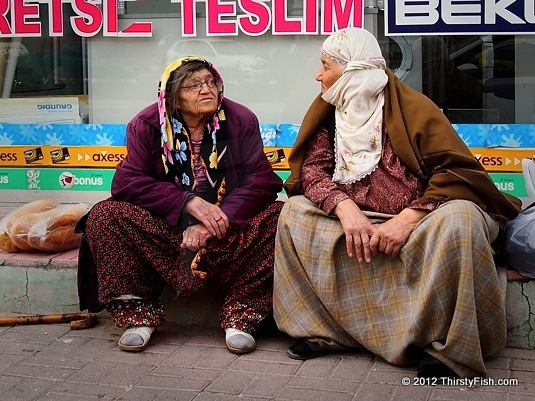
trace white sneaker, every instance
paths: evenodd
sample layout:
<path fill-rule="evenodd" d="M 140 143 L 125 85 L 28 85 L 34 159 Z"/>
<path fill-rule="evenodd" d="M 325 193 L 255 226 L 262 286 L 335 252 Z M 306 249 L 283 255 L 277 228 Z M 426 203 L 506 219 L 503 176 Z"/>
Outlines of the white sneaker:
<path fill-rule="evenodd" d="M 238 354 L 243 354 L 251 352 L 256 348 L 256 343 L 254 339 L 251 334 L 242 331 L 234 328 L 225 328 L 226 338 L 226 342 L 227 348 L 230 352 Z"/>

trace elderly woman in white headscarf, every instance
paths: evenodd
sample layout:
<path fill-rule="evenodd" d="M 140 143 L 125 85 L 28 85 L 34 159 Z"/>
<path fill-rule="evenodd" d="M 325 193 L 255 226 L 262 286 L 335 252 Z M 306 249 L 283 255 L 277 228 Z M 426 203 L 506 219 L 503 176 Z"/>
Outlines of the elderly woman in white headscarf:
<path fill-rule="evenodd" d="M 466 377 L 486 375 L 484 359 L 499 352 L 506 343 L 505 296 L 505 270 L 494 263 L 498 236 L 505 223 L 519 214 L 520 200 L 501 193 L 438 108 L 427 98 L 404 84 L 387 68 L 377 40 L 365 29 L 350 28 L 337 31 L 324 41 L 321 58 L 322 66 L 316 76 L 321 85 L 321 95 L 312 104 L 304 119 L 290 159 L 291 175 L 284 185 L 289 197 L 280 216 L 276 239 L 275 256 L 274 315 L 279 329 L 298 339 L 288 350 L 289 357 L 307 360 L 330 352 L 365 348 L 395 365 L 419 365 L 417 375 L 421 377 Z"/>

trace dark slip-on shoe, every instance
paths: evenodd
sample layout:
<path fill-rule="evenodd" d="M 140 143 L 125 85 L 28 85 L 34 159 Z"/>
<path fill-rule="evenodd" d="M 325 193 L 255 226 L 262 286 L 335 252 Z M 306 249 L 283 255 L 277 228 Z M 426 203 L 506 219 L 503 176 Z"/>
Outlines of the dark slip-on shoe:
<path fill-rule="evenodd" d="M 458 376 L 453 370 L 446 365 L 430 355 L 426 353 L 425 354 L 417 369 L 417 377 L 424 378 L 457 378 Z"/>
<path fill-rule="evenodd" d="M 290 358 L 300 360 L 306 360 L 318 357 L 323 356 L 329 353 L 329 350 L 322 348 L 320 344 L 302 339 L 298 340 L 298 341 L 288 348 L 287 354 Z"/>

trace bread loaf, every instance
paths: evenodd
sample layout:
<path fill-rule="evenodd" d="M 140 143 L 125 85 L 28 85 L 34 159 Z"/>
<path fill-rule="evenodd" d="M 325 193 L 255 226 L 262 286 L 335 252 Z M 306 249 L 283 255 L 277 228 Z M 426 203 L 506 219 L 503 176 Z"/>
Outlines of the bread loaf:
<path fill-rule="evenodd" d="M 23 246 L 21 247 L 16 244 L 11 236 L 12 226 L 21 218 L 26 215 L 50 210 L 54 208 L 58 205 L 58 202 L 50 199 L 44 199 L 42 200 L 38 200 L 28 203 L 17 208 L 12 211 L 5 216 L 0 223 L 0 249 L 9 252 L 18 252 L 32 249 L 27 245 L 27 241 L 22 240 L 17 242 Z M 19 228 L 20 231 L 23 228 Z"/>
<path fill-rule="evenodd" d="M 80 245 L 81 239 L 81 234 L 74 233 L 76 222 L 89 211 L 87 204 L 78 204 L 76 205 L 61 205 L 54 209 L 28 216 L 32 223 L 27 233 L 27 242 L 32 248 L 44 251 L 53 252 L 60 252 L 76 248 Z"/>
<path fill-rule="evenodd" d="M 2 232 L 1 234 L 0 232 L 0 250 L 6 251 L 9 252 L 20 252 L 21 250 L 22 249 L 16 247 L 9 236 L 6 232 Z"/>

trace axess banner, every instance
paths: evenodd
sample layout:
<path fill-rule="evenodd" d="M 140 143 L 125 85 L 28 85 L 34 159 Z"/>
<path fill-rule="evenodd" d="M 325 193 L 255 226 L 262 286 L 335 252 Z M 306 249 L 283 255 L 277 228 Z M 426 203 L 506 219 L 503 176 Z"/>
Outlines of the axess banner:
<path fill-rule="evenodd" d="M 9 167 L 37 166 L 48 167 L 60 167 L 64 166 L 106 168 L 115 168 L 126 156 L 127 151 L 125 146 L 65 146 L 61 147 L 55 146 L 44 145 L 42 146 L 0 146 L 0 166 Z M 264 151 L 267 158 L 270 163 L 275 170 L 282 170 L 290 168 L 287 161 L 292 148 L 285 148 L 265 147 Z"/>
<path fill-rule="evenodd" d="M 522 172 L 522 159 L 527 158 L 535 161 L 535 149 L 519 149 L 497 148 L 470 148 L 470 150 L 478 162 L 483 166 L 486 171 L 517 172 Z"/>
<path fill-rule="evenodd" d="M 126 157 L 126 147 L 120 146 L 74 146 L 66 147 L 45 145 L 43 146 L 0 146 L 0 166 L 20 167 L 25 166 L 40 166 L 55 167 L 65 166 L 113 168 Z"/>
<path fill-rule="evenodd" d="M 498 34 L 535 34 L 535 0 L 394 0 L 389 0 L 385 2 L 386 24 L 386 36 L 409 35 Z"/>
<path fill-rule="evenodd" d="M 31 166 L 42 167 L 62 167 L 66 166 L 79 167 L 113 168 L 126 157 L 126 146 L 79 146 L 61 147 L 44 145 L 46 146 L 0 146 L 0 167 L 27 167 Z M 522 149 L 500 148 L 469 148 L 475 158 L 487 171 L 514 172 L 522 172 L 522 159 L 527 158 L 535 161 L 535 149 L 529 148 Z M 291 152 L 291 147 L 264 147 L 264 153 L 274 170 L 289 170 L 288 158 Z"/>

